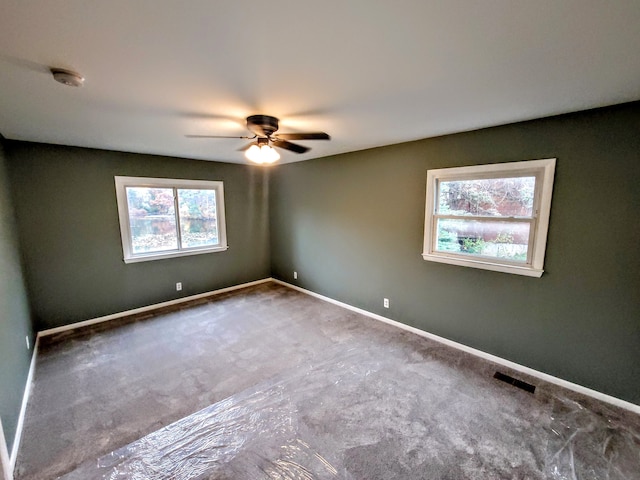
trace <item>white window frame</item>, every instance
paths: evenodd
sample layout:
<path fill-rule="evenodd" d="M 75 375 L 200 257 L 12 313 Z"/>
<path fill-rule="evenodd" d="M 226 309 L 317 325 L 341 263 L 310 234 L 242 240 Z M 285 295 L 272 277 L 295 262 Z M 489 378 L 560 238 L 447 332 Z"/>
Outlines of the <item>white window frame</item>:
<path fill-rule="evenodd" d="M 115 176 L 115 184 L 124 262 L 132 263 L 193 255 L 224 251 L 228 249 L 226 231 L 223 181 L 212 181 L 177 179 L 138 177 Z M 176 226 L 179 236 L 180 232 L 180 223 L 177 201 L 177 197 L 175 193 L 177 189 L 201 189 L 216 190 L 216 223 L 219 243 L 214 246 L 209 246 L 185 248 L 180 247 L 176 250 L 167 250 L 159 252 L 139 253 L 133 253 L 128 204 L 126 192 L 126 187 L 170 188 L 174 188 L 174 195 L 176 218 Z"/>
<path fill-rule="evenodd" d="M 555 158 L 473 166 L 427 170 L 424 246 L 423 255 L 424 260 L 534 277 L 541 277 L 544 271 L 543 267 L 546 247 L 556 161 Z M 436 212 L 437 205 L 438 183 L 442 181 L 467 180 L 528 176 L 536 176 L 533 211 L 532 217 L 495 217 L 499 221 L 529 221 L 531 225 L 527 261 L 523 263 L 493 258 L 437 251 L 437 220 L 444 217 Z M 474 217 L 462 216 L 460 218 L 474 219 Z"/>

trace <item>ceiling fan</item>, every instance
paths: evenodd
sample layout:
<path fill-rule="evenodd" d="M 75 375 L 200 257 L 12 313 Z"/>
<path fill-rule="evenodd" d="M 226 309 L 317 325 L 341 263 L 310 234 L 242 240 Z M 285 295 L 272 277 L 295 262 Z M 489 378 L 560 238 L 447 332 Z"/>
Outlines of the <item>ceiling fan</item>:
<path fill-rule="evenodd" d="M 253 115 L 246 118 L 247 129 L 255 135 L 251 136 L 224 136 L 202 135 L 186 135 L 186 137 L 193 138 L 235 138 L 255 140 L 239 150 L 244 151 L 247 158 L 256 163 L 273 163 L 281 157 L 273 147 L 281 148 L 299 154 L 307 152 L 311 148 L 288 141 L 290 140 L 330 140 L 330 136 L 326 133 L 322 132 L 300 133 L 277 133 L 279 126 L 279 121 L 276 117 L 265 115 Z"/>

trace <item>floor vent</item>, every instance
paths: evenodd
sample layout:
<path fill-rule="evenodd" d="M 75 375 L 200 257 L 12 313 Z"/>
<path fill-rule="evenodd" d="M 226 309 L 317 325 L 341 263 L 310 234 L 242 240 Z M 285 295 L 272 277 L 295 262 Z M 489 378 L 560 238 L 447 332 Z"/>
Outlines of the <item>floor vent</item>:
<path fill-rule="evenodd" d="M 494 373 L 494 378 L 503 381 L 512 385 L 516 387 L 524 390 L 530 393 L 534 393 L 536 388 L 534 385 L 525 382 L 514 378 L 508 375 L 498 372 Z"/>

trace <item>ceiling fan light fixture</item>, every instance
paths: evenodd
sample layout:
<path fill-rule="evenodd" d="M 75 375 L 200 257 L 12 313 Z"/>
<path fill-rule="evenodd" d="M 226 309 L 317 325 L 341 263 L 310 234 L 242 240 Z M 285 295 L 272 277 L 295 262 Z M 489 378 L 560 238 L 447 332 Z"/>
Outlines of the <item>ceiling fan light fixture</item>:
<path fill-rule="evenodd" d="M 277 133 L 279 125 L 279 120 L 275 117 L 264 115 L 254 115 L 247 117 L 247 128 L 254 136 L 229 136 L 207 135 L 186 135 L 187 137 L 196 138 L 241 138 L 253 140 L 249 145 L 238 150 L 245 151 L 245 157 L 252 162 L 259 164 L 270 164 L 274 163 L 280 159 L 280 155 L 272 146 L 298 154 L 306 153 L 311 148 L 289 141 L 290 140 L 330 140 L 330 136 L 324 132 L 319 132 Z"/>
<path fill-rule="evenodd" d="M 270 146 L 266 144 L 259 146 L 257 144 L 253 144 L 245 153 L 246 158 L 255 163 L 260 164 L 270 164 L 275 162 L 280 159 L 280 156 L 276 150 Z"/>

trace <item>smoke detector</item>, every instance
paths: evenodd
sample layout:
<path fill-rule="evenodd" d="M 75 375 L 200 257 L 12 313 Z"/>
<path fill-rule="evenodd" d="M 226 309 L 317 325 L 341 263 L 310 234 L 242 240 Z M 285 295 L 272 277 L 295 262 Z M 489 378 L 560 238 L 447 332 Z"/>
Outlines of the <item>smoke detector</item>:
<path fill-rule="evenodd" d="M 52 74 L 54 79 L 60 83 L 68 86 L 79 87 L 83 85 L 85 79 L 81 75 L 76 72 L 64 69 L 58 68 L 51 68 L 50 70 Z"/>

